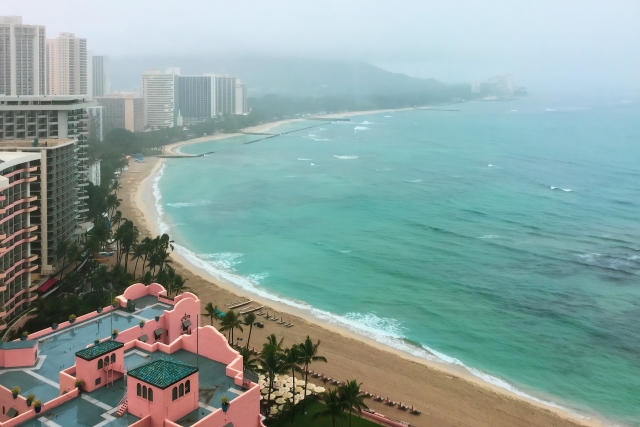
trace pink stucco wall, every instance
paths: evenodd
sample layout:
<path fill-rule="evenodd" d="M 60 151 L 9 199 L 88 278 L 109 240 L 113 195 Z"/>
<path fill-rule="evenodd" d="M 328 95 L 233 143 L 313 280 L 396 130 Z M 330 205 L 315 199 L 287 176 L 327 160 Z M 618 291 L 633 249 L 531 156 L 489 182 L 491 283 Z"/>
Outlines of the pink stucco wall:
<path fill-rule="evenodd" d="M 0 349 L 0 367 L 5 368 L 32 366 L 36 365 L 38 346 L 37 342 L 33 347 L 29 348 L 15 349 Z"/>
<path fill-rule="evenodd" d="M 43 403 L 42 409 L 40 413 L 36 414 L 34 409 L 28 406 L 28 410 L 23 412 L 19 410 L 19 415 L 7 421 L 0 422 L 0 427 L 12 427 L 17 426 L 33 418 L 44 416 L 47 410 L 49 410 L 59 406 L 69 401 L 78 396 L 78 390 L 74 390 L 62 395 L 47 402 Z M 1 417 L 6 418 L 6 415 Z M 26 400 L 25 405 L 26 407 Z"/>
<path fill-rule="evenodd" d="M 59 372 L 59 382 L 60 394 L 74 390 L 76 388 L 75 383 L 76 378 L 75 373 L 76 375 L 76 369 L 75 365 L 71 367 Z"/>
<path fill-rule="evenodd" d="M 103 308 L 103 312 L 100 314 L 95 311 L 76 318 L 75 322 L 71 323 L 68 321 L 59 324 L 59 325 L 55 332 L 51 327 L 44 329 L 29 335 L 28 338 L 30 340 L 36 340 L 41 337 L 61 330 L 73 326 L 77 326 L 78 324 L 109 312 L 114 309 L 111 305 Z"/>
<path fill-rule="evenodd" d="M 88 361 L 79 357 L 75 357 L 76 378 L 84 381 L 83 391 L 91 392 L 108 384 L 108 381 L 114 381 L 123 377 L 125 372 L 124 363 L 124 348 L 121 347 L 98 358 Z M 116 355 L 116 359 L 114 363 L 110 362 L 112 353 Z M 101 359 L 103 361 L 102 368 L 98 368 L 98 364 Z M 107 371 L 111 371 L 112 376 L 108 378 Z M 100 379 L 100 384 L 95 384 L 98 378 Z M 106 359 L 110 363 L 105 364 Z"/>
<path fill-rule="evenodd" d="M 196 373 L 163 390 L 146 383 L 130 376 L 127 379 L 128 411 L 132 414 L 138 417 L 143 418 L 151 416 L 151 426 L 163 426 L 165 419 L 177 420 L 198 408 L 198 394 L 199 386 L 197 373 Z M 175 400 L 172 400 L 172 389 L 186 382 L 188 379 L 191 384 L 190 392 Z M 140 384 L 153 390 L 153 403 L 149 400 L 137 395 L 137 385 Z"/>
<path fill-rule="evenodd" d="M 221 409 L 216 410 L 203 419 L 192 425 L 196 427 L 223 426 L 232 422 L 234 426 L 253 427 L 265 427 L 262 423 L 259 409 L 260 395 L 259 388 L 256 384 L 252 389 L 246 391 L 246 392 L 232 400 L 226 413 Z"/>

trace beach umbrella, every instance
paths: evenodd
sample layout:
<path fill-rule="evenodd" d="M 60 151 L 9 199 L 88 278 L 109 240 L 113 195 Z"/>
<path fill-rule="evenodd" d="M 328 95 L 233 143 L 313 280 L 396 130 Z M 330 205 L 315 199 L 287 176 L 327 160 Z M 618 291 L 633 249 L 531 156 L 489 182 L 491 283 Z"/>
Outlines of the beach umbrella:
<path fill-rule="evenodd" d="M 309 389 L 307 389 L 306 394 L 307 396 L 313 394 L 314 392 L 313 390 Z"/>
<path fill-rule="evenodd" d="M 289 399 L 293 397 L 293 394 L 291 392 L 287 392 L 283 394 L 282 397 L 286 399 Z"/>
<path fill-rule="evenodd" d="M 276 415 L 278 412 L 278 408 L 275 406 L 273 406 L 270 411 L 270 415 Z"/>
<path fill-rule="evenodd" d="M 279 397 L 283 395 L 285 393 L 281 390 L 276 390 L 276 391 L 272 393 L 275 396 Z"/>
<path fill-rule="evenodd" d="M 279 411 L 285 410 L 284 409 L 284 405 L 279 405 L 278 407 Z"/>
<path fill-rule="evenodd" d="M 260 398 L 260 400 L 264 400 L 265 398 L 265 397 L 261 395 Z"/>
<path fill-rule="evenodd" d="M 286 403 L 286 399 L 285 399 L 281 397 L 277 399 L 276 398 L 275 402 L 280 405 L 282 405 Z"/>
<path fill-rule="evenodd" d="M 315 387 L 314 392 L 317 393 L 321 393 L 325 392 L 325 388 L 323 387 Z"/>
<path fill-rule="evenodd" d="M 299 394 L 304 392 L 303 388 L 301 387 L 296 387 L 295 390 L 296 393 Z"/>
<path fill-rule="evenodd" d="M 269 394 L 268 393 L 268 388 L 264 387 L 266 388 L 261 389 L 261 393 L 265 395 Z"/>

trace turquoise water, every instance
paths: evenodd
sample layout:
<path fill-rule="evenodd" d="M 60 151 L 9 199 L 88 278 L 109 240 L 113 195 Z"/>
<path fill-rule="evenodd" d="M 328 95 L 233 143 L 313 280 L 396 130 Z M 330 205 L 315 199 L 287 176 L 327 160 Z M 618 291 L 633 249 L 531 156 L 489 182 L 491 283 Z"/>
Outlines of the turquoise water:
<path fill-rule="evenodd" d="M 183 153 L 217 152 L 202 158 L 168 160 L 156 181 L 156 195 L 165 226 L 186 256 L 210 271 L 255 292 L 310 310 L 314 315 L 423 357 L 461 364 L 483 379 L 591 417 L 595 413 L 628 425 L 640 425 L 640 108 L 635 104 L 589 105 L 527 99 L 513 102 L 476 102 L 454 106 L 461 111 L 407 111 L 359 116 L 346 123 L 299 122 L 277 129 L 281 132 L 312 125 L 318 127 L 247 144 L 247 137 L 183 147 Z"/>

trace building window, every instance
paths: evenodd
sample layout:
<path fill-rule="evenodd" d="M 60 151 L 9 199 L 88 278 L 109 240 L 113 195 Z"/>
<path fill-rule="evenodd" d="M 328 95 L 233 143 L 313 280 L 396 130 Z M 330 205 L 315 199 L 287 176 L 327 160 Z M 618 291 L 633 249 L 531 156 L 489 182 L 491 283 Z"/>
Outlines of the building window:
<path fill-rule="evenodd" d="M 109 358 L 108 356 L 104 358 L 104 364 L 105 366 L 109 365 Z"/>
<path fill-rule="evenodd" d="M 115 363 L 116 359 L 116 356 L 114 352 L 112 355 L 111 353 L 110 360 L 110 361 L 112 364 Z"/>
<path fill-rule="evenodd" d="M 142 394 L 142 398 L 146 399 L 147 397 L 147 387 L 145 386 L 143 386 Z"/>
<path fill-rule="evenodd" d="M 141 396 L 142 392 L 142 389 L 141 384 L 138 383 L 136 387 L 137 396 Z"/>
<path fill-rule="evenodd" d="M 184 395 L 184 386 L 185 385 L 181 384 L 179 386 L 179 397 L 185 396 Z"/>
<path fill-rule="evenodd" d="M 151 402 L 153 402 L 153 391 L 150 387 L 148 390 L 148 400 Z"/>
<path fill-rule="evenodd" d="M 97 378 L 95 381 L 95 385 L 99 385 L 101 382 L 101 378 Z"/>
<path fill-rule="evenodd" d="M 178 392 L 177 387 L 174 387 L 172 390 L 172 400 L 175 401 L 178 397 Z"/>
<path fill-rule="evenodd" d="M 102 369 L 103 367 L 103 362 L 101 358 L 98 362 L 98 369 Z"/>
<path fill-rule="evenodd" d="M 190 380 L 187 380 L 185 383 L 185 394 L 189 393 L 190 391 Z"/>

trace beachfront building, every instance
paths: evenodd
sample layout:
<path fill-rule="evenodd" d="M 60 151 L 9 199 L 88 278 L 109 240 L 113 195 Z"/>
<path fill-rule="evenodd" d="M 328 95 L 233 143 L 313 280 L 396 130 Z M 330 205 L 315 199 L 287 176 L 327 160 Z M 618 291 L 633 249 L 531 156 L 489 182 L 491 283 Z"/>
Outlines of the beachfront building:
<path fill-rule="evenodd" d="M 109 64 L 109 57 L 102 55 L 93 55 L 91 58 L 91 83 L 92 90 L 91 92 L 93 97 L 100 97 L 111 94 L 110 93 Z"/>
<path fill-rule="evenodd" d="M 57 425 L 109 426 L 126 425 L 141 427 L 187 426 L 206 427 L 264 427 L 260 413 L 260 387 L 243 372 L 243 358 L 227 342 L 226 338 L 211 325 L 199 326 L 201 303 L 197 296 L 188 292 L 169 299 L 164 288 L 156 283 L 150 285 L 134 284 L 117 297 L 118 305 L 105 307 L 76 319 L 74 323 L 66 322 L 30 335 L 23 341 L 14 341 L 0 345 L 0 367 L 11 367 L 15 375 L 0 377 L 0 404 L 5 409 L 0 416 L 0 425 L 31 425 L 38 420 L 52 421 Z M 36 413 L 33 407 L 27 406 L 25 397 L 32 392 L 43 402 L 40 414 Z M 19 395 L 14 399 L 9 390 L 16 385 L 21 388 Z M 230 404 L 224 408 L 220 399 L 225 396 Z M 76 385 L 79 380 L 82 384 L 82 397 Z M 120 332 L 110 334 L 113 328 Z"/>
<path fill-rule="evenodd" d="M 18 16 L 0 16 L 0 95 L 46 95 L 45 32 L 45 27 L 40 25 L 22 25 L 22 18 Z"/>
<path fill-rule="evenodd" d="M 32 243 L 32 253 L 37 254 L 41 269 L 40 273 L 44 275 L 55 273 L 61 265 L 55 251 L 59 242 L 75 240 L 92 226 L 87 220 L 88 157 L 87 152 L 87 115 L 86 108 L 92 105 L 87 99 L 78 97 L 4 97 L 0 96 L 0 152 L 12 152 L 35 153 L 40 157 L 39 169 L 31 173 L 37 178 L 31 184 L 30 194 L 36 197 L 37 209 L 31 213 L 31 224 L 38 226 L 38 239 Z"/>
<path fill-rule="evenodd" d="M 133 93 L 119 93 L 98 97 L 94 99 L 103 110 L 103 134 L 107 135 L 111 130 L 119 128 L 128 130 L 132 132 L 143 132 L 146 126 L 145 121 L 145 101 L 143 97 Z"/>
<path fill-rule="evenodd" d="M 248 114 L 247 95 L 247 90 L 246 85 L 242 84 L 238 78 L 236 81 L 235 98 L 235 114 L 241 115 Z"/>
<path fill-rule="evenodd" d="M 31 246 L 37 235 L 38 226 L 31 221 L 31 216 L 38 208 L 37 197 L 30 192 L 31 185 L 36 179 L 41 157 L 36 153 L 6 152 L 0 151 L 0 332 L 6 328 L 7 322 L 24 311 L 37 296 L 36 290 L 39 278 L 38 265 L 38 255 L 32 253 Z"/>
<path fill-rule="evenodd" d="M 47 82 L 47 94 L 52 95 L 85 95 L 89 94 L 88 88 L 87 69 L 87 46 L 86 39 L 75 37 L 74 33 L 63 32 L 59 34 L 58 38 L 46 40 L 46 48 L 47 70 L 48 77 Z"/>
<path fill-rule="evenodd" d="M 90 161 L 88 169 L 88 181 L 92 184 L 96 186 L 100 186 L 101 182 L 101 159 Z"/>
<path fill-rule="evenodd" d="M 221 115 L 236 114 L 236 82 L 237 78 L 226 74 L 222 75 L 214 75 L 215 89 L 215 115 Z"/>
<path fill-rule="evenodd" d="M 86 109 L 88 116 L 88 139 L 99 141 L 103 141 L 104 137 L 104 131 L 103 126 L 104 122 L 103 115 L 103 107 L 98 105 L 97 106 L 87 107 Z"/>
<path fill-rule="evenodd" d="M 142 94 L 145 105 L 145 116 L 146 126 L 152 129 L 161 129 L 175 126 L 177 122 L 178 112 L 176 105 L 177 89 L 178 85 L 177 83 L 180 72 L 178 68 L 172 68 L 163 73 L 156 69 L 152 69 L 143 74 L 142 89 Z"/>

